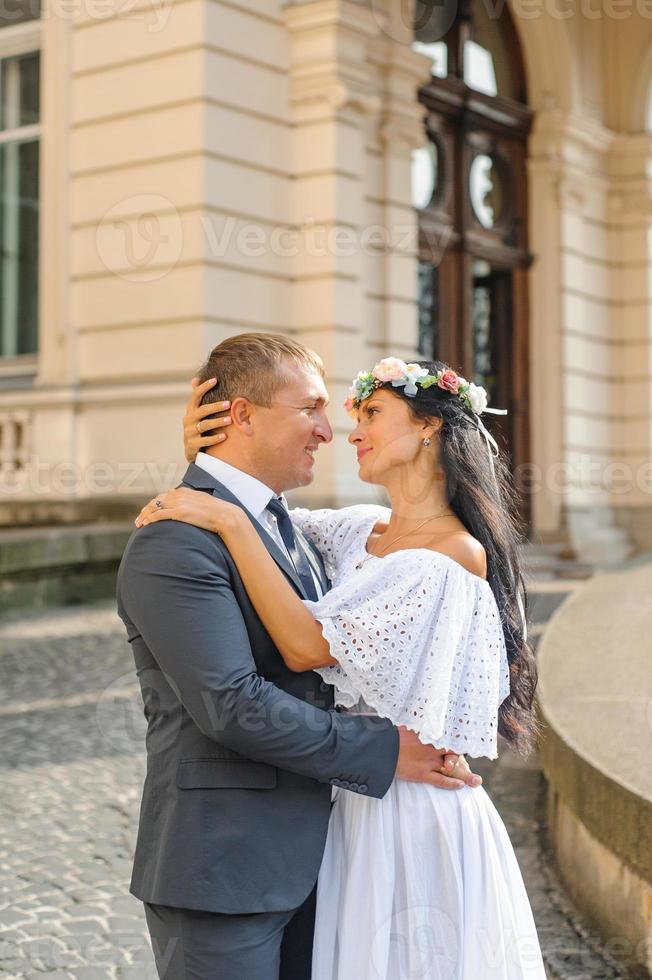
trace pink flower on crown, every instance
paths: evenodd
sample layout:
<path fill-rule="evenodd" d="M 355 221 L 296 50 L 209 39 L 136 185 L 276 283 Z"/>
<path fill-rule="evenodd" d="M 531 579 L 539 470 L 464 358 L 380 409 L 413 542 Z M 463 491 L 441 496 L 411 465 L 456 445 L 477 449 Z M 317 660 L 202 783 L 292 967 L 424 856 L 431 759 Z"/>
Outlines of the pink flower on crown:
<path fill-rule="evenodd" d="M 352 397 L 348 397 L 344 403 L 344 407 L 348 414 L 354 411 L 354 402 Z"/>
<path fill-rule="evenodd" d="M 393 357 L 389 357 L 380 361 L 374 368 L 372 372 L 373 376 L 379 381 L 384 383 L 405 378 L 407 374 L 407 365 L 400 359 Z"/>
<path fill-rule="evenodd" d="M 460 378 L 455 371 L 449 369 L 443 372 L 437 383 L 439 387 L 452 393 L 457 394 L 460 386 Z"/>

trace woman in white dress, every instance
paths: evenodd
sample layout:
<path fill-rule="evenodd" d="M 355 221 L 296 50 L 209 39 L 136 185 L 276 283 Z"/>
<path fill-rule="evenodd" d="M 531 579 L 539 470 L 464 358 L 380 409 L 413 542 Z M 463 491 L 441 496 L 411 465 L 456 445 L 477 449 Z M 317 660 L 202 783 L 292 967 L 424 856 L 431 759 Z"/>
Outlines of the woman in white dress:
<path fill-rule="evenodd" d="M 511 506 L 505 464 L 480 419 L 487 395 L 438 361 L 409 365 L 392 357 L 357 377 L 346 405 L 357 424 L 348 441 L 357 449 L 360 479 L 385 488 L 392 508 L 364 505 L 335 510 L 291 510 L 292 521 L 319 547 L 333 588 L 318 601 L 301 600 L 272 559 L 243 509 L 210 496 L 183 488 L 164 494 L 163 510 L 152 502 L 140 513 L 140 523 L 179 518 L 220 533 L 235 560 L 255 608 L 289 668 L 316 671 L 335 688 L 335 703 L 343 710 L 382 715 L 417 732 L 422 741 L 476 757 L 497 758 L 497 731 L 521 753 L 530 750 L 537 732 L 532 710 L 537 671 L 526 641 L 517 529 Z M 546 980 L 532 913 L 516 858 L 502 820 L 484 789 L 465 787 L 452 792 L 427 784 L 396 780 L 382 800 L 336 788 L 325 853 L 319 877 L 312 980 Z"/>

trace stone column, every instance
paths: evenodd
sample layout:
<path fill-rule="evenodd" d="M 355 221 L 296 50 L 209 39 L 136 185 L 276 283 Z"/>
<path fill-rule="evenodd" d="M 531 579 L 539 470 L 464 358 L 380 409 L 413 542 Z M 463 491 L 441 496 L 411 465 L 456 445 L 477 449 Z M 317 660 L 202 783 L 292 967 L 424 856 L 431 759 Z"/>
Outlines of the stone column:
<path fill-rule="evenodd" d="M 580 558 L 603 565 L 621 561 L 631 550 L 626 535 L 613 522 L 611 483 L 614 463 L 620 460 L 619 422 L 623 413 L 617 366 L 619 294 L 621 290 L 622 263 L 614 234 L 613 183 L 608 160 L 615 134 L 601 126 L 552 107 L 538 115 L 532 140 L 530 166 L 531 246 L 536 258 L 532 274 L 531 324 L 533 457 L 542 477 L 533 507 L 536 532 L 545 534 L 565 524 L 571 543 Z"/>
<path fill-rule="evenodd" d="M 322 480 L 303 495 L 306 501 L 339 504 L 360 499 L 361 493 L 351 449 L 345 442 L 352 425 L 341 406 L 356 371 L 370 367 L 386 353 L 414 355 L 416 334 L 414 234 L 409 233 L 416 220 L 410 204 L 410 148 L 419 138 L 417 121 L 421 113 L 416 97 L 418 82 L 423 77 L 425 60 L 412 54 L 407 36 L 398 38 L 383 7 L 338 0 L 317 0 L 288 6 L 284 14 L 291 40 L 291 98 L 293 117 L 293 170 L 290 217 L 299 234 L 292 298 L 291 327 L 301 341 L 318 349 L 325 359 L 333 403 L 335 443 L 322 449 Z M 392 226 L 405 227 L 407 233 L 397 249 Z"/>
<path fill-rule="evenodd" d="M 609 213 L 614 284 L 612 368 L 614 379 L 614 470 L 611 495 L 611 505 L 617 525 L 624 529 L 637 549 L 652 550 L 652 178 L 652 134 L 637 134 L 615 136 L 609 156 L 610 190 Z"/>
<path fill-rule="evenodd" d="M 535 258 L 530 277 L 530 404 L 532 460 L 536 470 L 536 490 L 532 499 L 532 518 L 535 534 L 546 537 L 557 535 L 562 524 L 563 494 L 549 487 L 551 474 L 563 466 L 563 415 L 561 271 L 560 250 L 562 227 L 558 190 L 560 175 L 560 160 L 555 150 L 549 117 L 540 113 L 535 118 L 528 164 L 530 248 Z"/>
<path fill-rule="evenodd" d="M 383 269 L 383 331 L 380 354 L 390 353 L 409 361 L 418 357 L 417 297 L 417 272 L 419 223 L 417 213 L 412 204 L 412 183 L 411 166 L 413 149 L 423 145 L 426 139 L 424 124 L 425 109 L 417 100 L 418 87 L 430 77 L 431 61 L 411 49 L 413 33 L 411 20 L 408 24 L 398 15 L 402 5 L 392 4 L 382 43 L 377 44 L 373 53 L 379 84 L 383 93 L 383 110 L 377 145 L 379 168 L 378 190 L 383 224 L 388 232 L 388 244 L 384 252 Z"/>
<path fill-rule="evenodd" d="M 321 479 L 304 496 L 308 500 L 334 504 L 355 493 L 355 466 L 344 437 L 351 425 L 341 405 L 353 373 L 365 364 L 364 323 L 364 267 L 360 244 L 364 221 L 366 128 L 380 106 L 373 88 L 367 57 L 367 46 L 378 28 L 370 11 L 354 3 L 328 0 L 290 5 L 284 14 L 291 40 L 292 169 L 293 177 L 290 199 L 290 219 L 298 232 L 291 305 L 291 328 L 301 342 L 316 348 L 324 358 L 333 405 L 331 413 L 335 434 L 334 443 L 321 449 Z"/>

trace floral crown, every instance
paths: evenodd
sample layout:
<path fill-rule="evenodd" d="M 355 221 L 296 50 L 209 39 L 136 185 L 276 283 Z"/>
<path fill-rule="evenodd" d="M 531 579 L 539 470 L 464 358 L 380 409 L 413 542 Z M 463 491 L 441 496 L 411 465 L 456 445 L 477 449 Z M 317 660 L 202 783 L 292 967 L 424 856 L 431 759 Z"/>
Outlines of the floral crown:
<path fill-rule="evenodd" d="M 346 411 L 353 415 L 360 405 L 365 400 L 378 388 L 390 382 L 393 387 L 403 387 L 405 396 L 414 397 L 418 394 L 418 388 L 427 389 L 434 385 L 459 397 L 463 404 L 478 415 L 487 409 L 488 400 L 486 389 L 468 381 L 451 369 L 447 368 L 433 375 L 416 363 L 408 364 L 396 357 L 389 357 L 382 360 L 369 372 L 361 371 L 354 380 L 345 403 Z"/>

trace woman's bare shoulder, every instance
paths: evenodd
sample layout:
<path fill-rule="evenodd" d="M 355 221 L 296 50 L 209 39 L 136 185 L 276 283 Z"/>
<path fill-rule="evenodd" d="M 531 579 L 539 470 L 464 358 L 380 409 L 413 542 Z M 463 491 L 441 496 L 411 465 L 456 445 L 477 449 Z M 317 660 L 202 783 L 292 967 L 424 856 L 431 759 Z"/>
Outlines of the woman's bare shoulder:
<path fill-rule="evenodd" d="M 432 549 L 442 552 L 456 561 L 468 571 L 483 579 L 487 578 L 487 561 L 485 547 L 470 532 L 465 530 L 452 532 L 437 541 L 437 549 Z"/>

